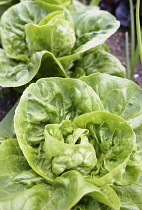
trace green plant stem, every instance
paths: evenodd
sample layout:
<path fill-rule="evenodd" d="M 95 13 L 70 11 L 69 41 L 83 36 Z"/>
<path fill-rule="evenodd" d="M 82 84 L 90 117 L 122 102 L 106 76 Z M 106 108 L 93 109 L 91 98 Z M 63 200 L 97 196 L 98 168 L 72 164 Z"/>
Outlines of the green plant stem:
<path fill-rule="evenodd" d="M 131 77 L 130 63 L 130 59 L 129 48 L 129 43 L 128 32 L 126 32 L 125 35 L 125 43 L 126 47 L 125 45 L 126 51 L 126 75 L 129 80 Z"/>
<path fill-rule="evenodd" d="M 142 64 L 142 44 L 141 35 L 140 22 L 139 17 L 140 11 L 139 13 L 140 5 L 140 0 L 137 0 L 136 7 L 136 25 L 137 35 L 138 45 L 139 53 L 141 62 Z"/>
<path fill-rule="evenodd" d="M 132 80 L 135 70 L 139 57 L 139 49 L 138 45 L 137 45 L 134 56 L 131 61 L 131 78 Z"/>
<path fill-rule="evenodd" d="M 134 14 L 133 1 L 131 0 L 129 0 L 130 10 L 131 25 L 131 65 L 132 67 L 132 62 L 135 52 L 135 29 L 134 18 Z"/>

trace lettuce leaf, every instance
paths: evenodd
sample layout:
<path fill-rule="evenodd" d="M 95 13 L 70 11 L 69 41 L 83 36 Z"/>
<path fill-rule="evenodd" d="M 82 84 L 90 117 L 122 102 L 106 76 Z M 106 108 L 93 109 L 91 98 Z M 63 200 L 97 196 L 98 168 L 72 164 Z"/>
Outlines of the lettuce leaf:
<path fill-rule="evenodd" d="M 114 56 L 108 52 L 107 52 L 102 48 L 104 47 L 99 47 L 90 52 L 90 51 L 86 53 L 83 54 L 82 58 L 77 61 L 76 62 L 73 67 L 72 70 L 72 77 L 74 77 L 78 78 L 82 76 L 87 76 L 96 72 L 105 73 L 109 74 L 113 76 L 114 75 L 120 77 L 125 77 L 125 69 L 119 60 Z M 79 72 L 81 72 L 82 75 L 81 76 Z"/>
<path fill-rule="evenodd" d="M 17 4 L 10 8 L 2 15 L 0 28 L 2 44 L 4 51 L 0 50 L 0 60 L 2 61 L 0 67 L 0 86 L 7 87 L 17 87 L 22 86 L 34 80 L 43 77 L 57 76 L 62 77 L 78 77 L 78 75 L 82 76 L 81 72 L 85 70 L 82 67 L 76 68 L 73 63 L 78 60 L 82 61 L 84 55 L 88 50 L 92 50 L 103 43 L 116 31 L 119 26 L 119 22 L 110 14 L 108 12 L 102 11 L 95 7 L 84 9 L 79 12 L 75 11 L 70 11 L 65 8 L 70 3 L 67 1 L 63 2 L 49 1 L 24 1 L 18 4 Z M 124 78 L 124 69 L 117 60 L 117 68 L 113 69 L 114 62 L 112 62 L 111 69 L 107 73 L 118 75 Z M 105 57 L 106 62 L 107 57 L 111 60 L 111 55 Z M 107 65 L 105 62 L 102 68 Z M 91 57 L 90 53 L 89 57 Z"/>
<path fill-rule="evenodd" d="M 2 14 L 10 7 L 15 4 L 19 2 L 19 0 L 0 0 L 0 18 Z"/>
<path fill-rule="evenodd" d="M 55 76 L 64 77 L 68 77 L 59 61 L 55 58 L 53 54 L 47 51 L 38 52 L 34 53 L 29 61 L 29 62 L 18 61 L 7 57 L 3 49 L 0 49 L 0 70 L 1 68 L 0 77 L 0 85 L 4 87 L 17 87 L 22 86 L 30 82 L 33 78 L 37 80 L 38 78 L 45 77 Z M 33 77 L 37 76 L 36 77 L 36 78 Z"/>
<path fill-rule="evenodd" d="M 103 110 L 102 104 L 99 98 L 95 92 L 85 83 L 81 81 L 74 79 L 50 78 L 45 79 L 41 79 L 35 84 L 30 85 L 23 94 L 22 99 L 18 106 L 19 108 L 16 109 L 15 122 L 15 126 L 16 134 L 21 141 L 20 142 L 21 146 L 25 148 L 25 144 L 27 145 L 27 149 L 23 151 L 28 158 L 34 168 L 35 172 L 37 170 L 40 175 L 44 176 L 49 179 L 56 176 L 52 174 L 54 173 L 48 174 L 50 170 L 49 168 L 44 166 L 44 162 L 48 162 L 42 153 L 42 151 L 36 152 L 36 148 L 29 144 L 37 145 L 38 148 L 40 144 L 43 144 L 44 136 L 44 129 L 46 124 L 53 124 L 62 122 L 62 120 L 72 120 L 76 117 L 80 115 L 85 113 L 94 111 Z M 25 134 L 23 139 L 23 129 L 26 125 Z M 39 164 L 39 167 L 35 166 Z M 40 156 L 40 159 L 37 157 Z M 27 142 L 31 142 L 30 144 Z"/>
<path fill-rule="evenodd" d="M 131 209 L 138 210 L 136 209 L 141 210 L 142 208 L 142 199 L 141 201 L 142 195 L 142 171 L 139 176 L 137 181 L 131 185 L 123 186 L 114 186 L 113 188 L 119 196 L 121 198 L 122 204 L 120 209 L 124 209 L 126 210 Z"/>
<path fill-rule="evenodd" d="M 86 182 L 80 173 L 76 171 L 70 171 L 65 173 L 61 176 L 56 179 L 53 183 L 48 183 L 45 179 L 34 172 L 29 166 L 19 147 L 18 143 L 16 139 L 8 139 L 3 142 L 0 146 L 0 196 L 0 208 L 3 210 L 13 210 L 17 208 L 21 210 L 35 210 L 42 209 L 61 210 L 59 209 L 67 210 L 71 209 L 83 196 L 90 193 L 90 196 L 96 197 L 99 196 L 101 201 L 103 200 L 104 203 L 116 208 L 119 209 L 120 204 L 120 200 L 116 194 L 109 186 L 105 187 L 108 192 L 108 196 L 104 190 L 90 183 Z M 110 199 L 109 192 L 114 194 L 113 200 Z"/>
<path fill-rule="evenodd" d="M 120 182 L 124 184 L 125 185 L 130 184 L 137 180 L 139 174 L 141 169 L 142 159 L 142 141 L 141 137 L 142 133 L 142 122 L 141 117 L 142 107 L 141 103 L 142 97 L 142 90 L 133 82 L 129 80 L 105 74 L 96 73 L 91 75 L 87 77 L 82 77 L 81 80 L 86 82 L 89 86 L 91 86 L 94 90 L 99 96 L 101 100 L 106 111 L 120 116 L 126 120 L 132 128 L 136 135 L 136 143 L 135 148 L 131 156 L 127 166 L 126 169 L 124 176 Z M 113 98 L 113 103 L 112 101 Z"/>
<path fill-rule="evenodd" d="M 107 74 L 103 74 L 97 73 L 91 75 L 87 77 L 82 77 L 81 80 L 86 82 L 89 86 L 91 86 L 98 95 L 100 98 L 106 111 L 113 113 L 120 116 L 126 120 L 132 127 L 136 134 L 137 138 L 137 143 L 139 144 L 139 148 L 141 148 L 142 124 L 142 105 L 141 100 L 142 102 L 142 90 L 133 82 L 129 80 L 120 78 L 119 77 L 111 76 Z M 112 99 L 114 99 L 113 101 L 112 103 Z"/>
<path fill-rule="evenodd" d="M 101 185 L 112 184 L 117 181 L 122 183 L 133 179 L 128 179 L 129 176 L 132 176 L 132 172 L 128 170 L 131 174 L 127 177 L 123 176 L 130 160 L 131 155 L 135 148 L 135 135 L 128 123 L 116 115 L 105 112 L 100 100 L 94 91 L 86 84 L 76 79 L 48 78 L 50 79 L 41 79 L 36 83 L 29 86 L 24 93 L 16 110 L 15 119 L 15 129 L 18 140 L 24 154 L 32 168 L 38 173 L 47 179 L 52 180 L 59 175 L 68 170 L 77 170 L 86 177 L 88 181 L 101 186 Z M 127 146 L 127 152 L 125 149 Z"/>
<path fill-rule="evenodd" d="M 25 1 L 18 4 L 17 4 L 10 8 L 2 15 L 1 20 L 1 39 L 4 50 L 8 57 L 18 59 L 25 61 L 27 60 L 29 55 L 26 41 L 25 32 L 25 25 L 28 23 L 37 23 L 48 14 L 52 12 L 52 11 L 61 10 L 61 8 L 55 5 L 51 5 L 41 1 L 33 1 L 35 2 L 29 1 Z"/>

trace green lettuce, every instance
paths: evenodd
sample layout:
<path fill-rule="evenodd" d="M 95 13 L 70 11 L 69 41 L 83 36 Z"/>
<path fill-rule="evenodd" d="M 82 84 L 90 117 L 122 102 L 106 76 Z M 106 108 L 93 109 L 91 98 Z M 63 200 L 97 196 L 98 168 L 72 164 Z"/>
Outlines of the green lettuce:
<path fill-rule="evenodd" d="M 102 47 L 98 47 L 91 52 L 84 53 L 81 59 L 75 62 L 75 63 L 72 69 L 72 77 L 76 77 L 78 78 L 82 76 L 87 76 L 96 72 L 105 73 L 109 74 L 113 76 L 114 75 L 120 77 L 125 77 L 125 69 L 122 65 L 120 61 L 114 56 L 108 52 Z"/>
<path fill-rule="evenodd" d="M 72 170 L 77 172 L 83 177 L 86 182 L 102 189 L 107 189 L 104 192 L 105 198 L 99 193 L 90 193 L 86 195 L 114 209 L 119 209 L 121 195 L 114 199 L 115 204 L 117 199 L 119 205 L 115 206 L 112 201 L 115 196 L 115 186 L 127 186 L 133 184 L 137 179 L 141 169 L 141 165 L 142 161 L 139 146 L 139 140 L 135 134 L 135 129 L 129 125 L 129 120 L 123 118 L 117 114 L 107 110 L 103 100 L 99 92 L 104 81 L 110 86 L 110 94 L 114 88 L 125 93 L 126 103 L 123 109 L 127 109 L 128 100 L 126 96 L 129 80 L 98 73 L 81 79 L 82 80 L 67 78 L 47 78 L 38 80 L 35 84 L 32 84 L 25 90 L 17 107 L 14 118 L 14 126 L 17 138 L 24 155 L 32 169 L 39 175 L 52 182 Z M 130 92 L 131 96 L 136 95 L 140 100 L 141 92 L 137 86 L 130 82 L 132 88 Z M 118 102 L 119 93 L 114 97 Z M 117 81 L 115 86 L 112 85 L 114 80 Z M 103 78 L 109 77 L 109 82 Z M 93 85 L 97 88 L 95 93 Z M 109 193 L 109 198 L 107 197 L 106 191 Z M 123 80 L 123 90 L 121 88 Z M 132 92 L 133 84 L 135 88 Z M 110 187 L 114 185 L 114 190 Z M 105 84 L 103 90 L 105 92 Z M 139 112 L 138 108 L 135 112 Z"/>
<path fill-rule="evenodd" d="M 86 210 L 92 209 L 103 210 L 126 210 L 130 209 L 141 210 L 141 193 L 142 137 L 142 90 L 131 81 L 118 77 L 125 77 L 125 70 L 119 60 L 105 50 L 104 43 L 119 27 L 119 22 L 110 14 L 95 7 L 88 7 L 76 1 L 62 0 L 45 0 L 41 1 L 24 1 L 10 8 L 2 15 L 0 29 L 3 48 L 0 52 L 0 85 L 4 87 L 24 87 L 29 85 L 24 92 L 20 100 L 0 124 L 0 210 L 13 210 L 17 209 L 25 210 L 44 209 L 59 210 L 63 209 Z"/>
<path fill-rule="evenodd" d="M 96 6 L 86 9 L 79 11 L 71 10 L 67 5 L 71 5 L 69 1 L 64 2 L 36 1 L 24 1 L 18 4 L 17 4 L 10 8 L 2 15 L 0 28 L 3 50 L 0 51 L 0 85 L 4 87 L 17 87 L 25 85 L 32 81 L 40 78 L 53 76 L 64 77 L 79 77 L 93 73 L 95 71 L 86 68 L 87 62 L 86 54 L 89 59 L 95 56 L 96 51 L 94 51 L 96 47 L 103 44 L 119 27 L 119 23 L 112 15 L 107 12 L 99 10 Z M 125 76 L 125 70 L 118 60 L 109 54 L 105 53 L 101 48 L 96 52 L 103 57 L 105 61 L 101 68 L 103 70 L 98 70 L 99 65 L 98 62 L 101 63 L 101 58 L 96 63 L 92 60 L 91 64 L 96 71 L 106 72 L 106 73 L 123 77 Z M 84 60 L 83 66 L 79 64 Z M 76 0 L 73 4 L 77 4 Z"/>
<path fill-rule="evenodd" d="M 52 183 L 47 182 L 44 178 L 40 176 L 33 171 L 28 164 L 19 147 L 18 143 L 16 139 L 6 139 L 0 146 L 0 187 L 0 208 L 3 210 L 13 210 L 17 209 L 26 210 L 36 210 L 41 209 L 60 210 L 60 209 L 64 210 L 71 209 L 83 196 L 87 194 L 94 198 L 100 197 L 99 201 L 100 200 L 109 205 L 113 207 L 119 207 L 120 203 L 119 199 L 115 192 L 108 186 L 104 188 L 98 187 L 86 181 L 79 172 L 75 171 L 70 171 L 65 173 L 59 177 Z M 114 198 L 112 201 L 110 197 L 110 193 L 113 194 Z M 108 193 L 104 192 L 108 190 Z"/>
<path fill-rule="evenodd" d="M 100 73 L 96 73 L 86 77 L 82 77 L 81 80 L 68 78 L 49 78 L 41 79 L 34 84 L 31 84 L 24 92 L 16 109 L 14 108 L 0 126 L 1 136 L 3 141 L 0 147 L 0 209 L 15 210 L 18 201 L 18 208 L 23 210 L 44 208 L 45 209 L 77 209 L 84 210 L 93 209 L 104 210 L 121 209 L 119 210 L 130 209 L 141 210 L 141 165 L 142 161 L 141 156 L 141 141 L 139 132 L 141 127 L 139 118 L 136 118 L 139 129 L 134 128 L 129 113 L 140 113 L 140 103 L 136 108 L 135 103 L 131 103 L 131 110 L 129 107 L 129 101 L 141 100 L 141 90 L 132 82 L 128 80 Z M 115 99 L 118 103 L 122 94 L 125 96 L 123 99 L 123 112 L 118 109 L 121 108 L 114 103 L 110 107 L 108 102 L 115 91 L 121 94 L 115 94 Z M 14 132 L 10 127 L 14 113 Z M 125 113 L 126 109 L 128 118 L 122 118 L 121 113 Z M 15 139 L 6 140 L 7 137 L 12 138 L 18 138 L 18 141 Z M 7 122 L 9 129 L 3 125 Z"/>
<path fill-rule="evenodd" d="M 37 52 L 33 54 L 29 62 L 25 62 L 17 60 L 12 59 L 6 56 L 6 55 L 3 49 L 0 49 L 0 66 L 1 70 L 0 75 L 0 82 L 1 86 L 6 87 L 17 87 L 22 86 L 28 83 L 36 76 L 36 80 L 42 77 L 58 76 L 61 77 L 68 77 L 59 61 L 54 57 L 54 55 L 47 51 Z"/>
<path fill-rule="evenodd" d="M 129 80 L 116 77 L 105 74 L 96 73 L 91 75 L 87 77 L 82 77 L 81 80 L 86 82 L 88 85 L 92 87 L 95 92 L 96 92 L 100 99 L 103 104 L 105 110 L 111 113 L 113 113 L 122 117 L 123 118 L 131 125 L 137 136 L 137 140 L 141 148 L 141 143 L 142 129 L 141 131 L 142 125 L 142 102 L 141 104 L 142 98 L 142 90 L 133 82 Z"/>
<path fill-rule="evenodd" d="M 10 7 L 15 4 L 19 2 L 19 0 L 0 0 L 0 18 L 2 14 Z"/>
<path fill-rule="evenodd" d="M 26 39 L 28 46 L 28 48 L 31 54 L 36 52 L 39 51 L 46 50 L 52 53 L 57 57 L 62 57 L 62 56 L 70 54 L 75 44 L 76 37 L 75 39 L 75 37 L 74 26 L 72 22 L 65 19 L 65 15 L 62 13 L 53 12 L 52 14 L 51 12 L 52 18 L 51 18 L 49 14 L 44 20 L 37 25 L 30 23 L 25 26 Z"/>
<path fill-rule="evenodd" d="M 24 61 L 28 59 L 28 51 L 25 34 L 25 25 L 29 23 L 37 23 L 43 18 L 50 13 L 57 10 L 61 10 L 61 8 L 55 5 L 51 5 L 41 1 L 33 1 L 35 2 L 29 1 L 24 1 L 10 8 L 2 15 L 1 20 L 1 39 L 4 50 L 8 57 L 13 58 L 19 59 Z"/>
<path fill-rule="evenodd" d="M 142 160 L 142 159 L 137 156 L 142 156 L 142 122 L 141 118 L 142 112 L 142 90 L 133 82 L 129 80 L 116 77 L 105 74 L 96 73 L 91 75 L 87 77 L 82 77 L 81 80 L 86 82 L 89 86 L 91 86 L 100 98 L 101 102 L 103 103 L 104 109 L 108 112 L 113 113 L 120 116 L 126 120 L 132 128 L 136 135 L 137 143 L 135 147 L 136 147 L 128 163 L 126 173 L 123 175 L 126 176 L 125 182 L 127 182 L 123 184 L 129 184 L 133 182 L 134 180 L 136 181 L 141 168 Z M 129 174 L 134 174 L 130 177 Z M 113 99 L 113 104 L 112 102 Z"/>
<path fill-rule="evenodd" d="M 54 15 L 50 17 L 52 12 L 58 11 L 62 11 L 63 7 L 53 4 L 46 3 L 42 1 L 33 1 L 35 2 L 28 1 L 24 1 L 12 7 L 5 12 L 1 19 L 1 32 L 2 44 L 4 49 L 6 53 L 9 57 L 24 60 L 26 60 L 29 53 L 28 47 L 26 41 L 27 38 L 30 45 L 34 35 L 30 34 L 30 30 L 35 29 L 35 32 L 41 35 L 48 32 L 50 37 L 50 31 L 54 31 L 51 33 L 59 33 L 60 38 L 66 39 L 70 37 L 70 42 L 71 46 L 67 53 L 64 52 L 66 55 L 73 54 L 70 59 L 75 59 L 75 54 L 79 56 L 82 52 L 86 51 L 101 44 L 116 31 L 119 26 L 119 22 L 110 14 L 108 12 L 97 10 L 94 15 L 94 10 L 84 12 L 80 12 L 75 19 L 70 17 L 73 15 L 66 11 L 67 15 L 64 18 L 55 13 L 55 18 Z M 52 37 L 41 41 L 39 36 L 36 44 L 42 47 L 41 44 L 45 43 L 45 51 L 47 45 L 51 45 L 50 41 L 49 41 Z M 48 22 L 41 26 L 38 25 L 41 21 L 44 18 L 49 15 Z M 62 37 L 62 34 L 67 30 L 69 37 Z M 67 26 L 68 24 L 68 29 L 64 28 L 65 22 Z M 32 15 L 29 15 L 29 10 L 32 10 Z M 63 40 L 64 45 L 67 40 Z M 15 19 L 15 13 L 18 14 Z M 76 37 L 72 36 L 73 32 Z M 61 43 L 57 42 L 57 46 Z M 20 44 L 20 48 L 16 47 Z M 59 27 L 55 24 L 58 23 Z M 75 41 L 75 47 L 73 46 Z M 60 59 L 64 61 L 64 58 Z M 65 48 L 63 51 L 68 49 Z M 58 57 L 63 57 L 62 55 Z M 35 27 L 32 25 L 35 24 Z M 56 27 L 56 30 L 53 29 Z M 42 50 L 42 48 L 40 49 L 37 50 Z M 50 48 L 47 49 L 50 51 Z M 31 24 L 27 26 L 27 24 Z"/>

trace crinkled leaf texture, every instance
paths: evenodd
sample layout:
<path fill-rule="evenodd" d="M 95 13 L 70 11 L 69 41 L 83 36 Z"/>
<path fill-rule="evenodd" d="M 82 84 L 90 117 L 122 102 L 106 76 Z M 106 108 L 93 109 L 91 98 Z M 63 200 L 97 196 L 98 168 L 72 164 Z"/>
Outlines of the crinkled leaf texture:
<path fill-rule="evenodd" d="M 50 78 L 38 80 L 36 84 L 31 84 L 25 91 L 16 110 L 14 121 L 16 134 L 21 148 L 32 169 L 47 179 L 52 181 L 62 174 L 72 170 L 78 171 L 84 176 L 86 181 L 102 188 L 107 187 L 111 184 L 118 183 L 122 185 L 131 182 L 133 173 L 126 168 L 130 165 L 130 160 L 134 150 L 136 141 L 134 132 L 127 122 L 122 118 L 114 114 L 105 112 L 100 99 L 93 89 L 88 85 L 80 80 L 76 79 Z M 96 194 L 90 194 L 90 196 L 98 201 L 107 204 L 103 197 Z M 110 199 L 112 199 L 114 195 L 108 191 L 110 195 Z M 108 202 L 107 206 L 112 206 Z"/>
<path fill-rule="evenodd" d="M 53 183 L 48 183 L 45 179 L 41 177 L 32 170 L 29 166 L 19 147 L 18 143 L 16 139 L 8 139 L 3 142 L 0 146 L 0 196 L 0 206 L 1 210 L 13 210 L 17 209 L 22 210 L 37 210 L 41 209 L 60 210 L 68 210 L 72 208 L 83 196 L 87 194 L 92 197 L 103 201 L 106 205 L 110 205 L 112 208 L 119 209 L 120 201 L 118 197 L 114 191 L 108 186 L 101 188 L 87 182 L 79 172 L 75 171 L 70 171 L 65 173 L 61 176 L 56 179 Z M 113 194 L 113 201 L 111 198 L 110 194 Z"/>
<path fill-rule="evenodd" d="M 82 74 L 82 76 L 87 76 L 94 73 L 98 72 L 102 73 L 106 73 L 112 75 L 120 77 L 125 77 L 125 68 L 117 58 L 111 54 L 105 51 L 106 50 L 102 47 L 98 47 L 91 52 L 91 51 L 88 52 L 83 54 L 82 58 L 77 61 L 76 62 L 73 67 L 72 70 L 72 77 L 80 78 Z"/>
<path fill-rule="evenodd" d="M 84 53 L 89 50 L 91 50 L 105 42 L 107 38 L 111 36 L 115 32 L 119 26 L 119 22 L 110 14 L 107 12 L 98 10 L 96 7 L 86 7 L 79 12 L 74 11 L 70 12 L 65 9 L 65 4 L 62 8 L 60 1 L 58 5 L 56 1 L 52 2 L 48 1 L 24 1 L 8 9 L 3 15 L 1 19 L 1 37 L 4 50 L 0 50 L 0 58 L 1 62 L 0 69 L 0 86 L 7 87 L 15 87 L 22 86 L 28 83 L 33 79 L 38 79 L 42 77 L 58 76 L 61 77 L 79 77 L 85 74 L 90 74 L 97 70 L 98 70 L 98 64 L 92 63 L 94 70 L 86 69 L 86 64 L 80 67 L 80 63 L 84 58 Z M 111 58 L 110 53 L 108 56 L 105 54 L 106 63 L 102 67 L 101 72 L 107 72 L 108 74 L 117 75 L 123 77 L 125 76 L 124 69 L 117 59 Z M 79 67 L 74 66 L 75 60 L 79 60 Z M 111 61 L 114 60 L 108 67 L 107 60 Z M 65 1 L 66 7 L 70 2 Z M 89 57 L 94 56 L 91 51 Z"/>
<path fill-rule="evenodd" d="M 65 69 L 67 70 L 73 66 L 73 62 L 76 60 L 80 59 L 81 55 L 85 52 L 94 48 L 104 43 L 112 34 L 116 32 L 116 31 L 119 27 L 119 23 L 110 13 L 103 11 L 94 9 L 96 10 L 91 10 L 84 12 L 76 13 L 72 13 L 72 16 L 74 24 L 76 39 L 75 46 L 71 55 L 60 57 L 59 60 L 62 64 Z"/>
<path fill-rule="evenodd" d="M 57 10 L 62 10 L 59 6 L 48 4 L 44 2 L 40 1 L 33 1 L 35 2 L 29 1 L 25 1 L 15 5 L 7 10 L 2 16 L 1 21 L 1 38 L 3 47 L 5 52 L 9 57 L 18 59 L 23 60 L 27 60 L 28 54 L 28 49 L 26 41 L 25 32 L 25 25 L 29 23 L 33 23 L 37 24 L 40 20 L 50 13 Z"/>
<path fill-rule="evenodd" d="M 63 20 L 56 20 L 53 24 L 53 26 L 50 25 L 50 22 L 43 26 L 39 26 L 39 28 L 36 28 L 32 25 L 34 24 L 38 25 L 39 22 L 53 11 L 59 11 L 63 10 L 61 7 L 53 4 L 49 4 L 41 1 L 36 1 L 32 2 L 28 1 L 24 1 L 12 7 L 4 13 L 1 19 L 1 34 L 2 44 L 4 49 L 6 53 L 9 57 L 23 60 L 27 59 L 27 55 L 29 54 L 29 50 L 26 42 L 26 38 L 29 43 L 29 46 L 31 46 L 31 42 L 37 34 L 39 35 L 38 42 L 36 48 L 30 49 L 30 53 L 34 50 L 47 50 L 42 48 L 44 43 L 48 49 L 52 49 L 55 41 L 55 46 L 60 44 L 54 37 L 54 42 L 49 43 L 49 40 L 45 38 L 45 40 L 41 40 L 40 36 L 48 31 L 49 39 L 53 39 L 50 34 L 54 33 L 53 37 L 58 35 L 62 39 L 63 45 L 67 45 L 67 48 L 63 47 L 64 54 L 71 55 L 73 50 L 73 55 L 66 58 L 61 58 L 62 62 L 66 62 L 66 59 L 72 60 L 80 54 L 101 44 L 105 42 L 107 38 L 111 36 L 119 27 L 119 23 L 112 15 L 107 12 L 98 10 L 97 9 L 94 15 L 94 10 L 90 10 L 76 16 L 76 20 L 71 25 L 69 15 L 66 21 L 62 19 Z M 32 29 L 36 30 L 33 36 L 29 33 Z M 67 30 L 67 36 L 66 38 L 63 36 Z M 30 24 L 27 29 L 26 24 Z M 75 43 L 75 49 L 74 46 L 74 41 Z M 59 54 L 60 58 L 62 55 Z M 24 32 L 26 28 L 26 33 Z M 64 43 L 69 41 L 69 43 Z M 53 29 L 56 28 L 56 31 Z"/>
<path fill-rule="evenodd" d="M 133 82 L 129 80 L 105 74 L 96 73 L 91 75 L 87 77 L 82 77 L 81 80 L 85 82 L 94 89 L 94 90 L 100 98 L 101 102 L 103 103 L 104 109 L 108 112 L 113 113 L 120 116 L 126 120 L 131 126 L 135 132 L 137 137 L 137 143 L 141 146 L 139 146 L 141 149 L 142 141 L 142 137 L 141 139 L 142 133 L 142 102 L 141 104 L 142 98 L 142 90 Z"/>
<path fill-rule="evenodd" d="M 82 77 L 81 80 L 86 82 L 89 86 L 91 86 L 98 95 L 100 98 L 106 111 L 120 116 L 126 120 L 135 132 L 136 136 L 137 143 L 126 168 L 127 170 L 126 169 L 124 176 L 122 181 L 121 179 L 121 184 L 130 184 L 137 180 L 138 175 L 141 169 L 142 159 L 142 137 L 141 139 L 142 133 L 142 102 L 141 104 L 142 98 L 142 90 L 133 82 L 129 80 L 120 78 L 118 77 L 112 76 L 105 74 L 97 73 L 91 75 L 87 77 Z"/>
<path fill-rule="evenodd" d="M 47 51 L 37 52 L 33 54 L 29 62 L 18 61 L 7 57 L 3 49 L 0 49 L 0 85 L 4 87 L 17 87 L 22 86 L 28 83 L 36 76 L 36 79 L 43 77 L 57 76 L 62 77 L 68 77 L 59 61 L 55 58 L 53 54 Z"/>
<path fill-rule="evenodd" d="M 76 117 L 80 115 L 85 113 L 94 111 L 103 110 L 102 104 L 99 98 L 92 88 L 82 81 L 75 79 L 49 78 L 37 80 L 37 83 L 33 84 L 28 87 L 24 93 L 16 111 L 15 120 L 15 128 L 18 138 L 22 147 L 25 148 L 26 143 L 27 148 L 24 152 L 29 162 L 33 162 L 31 164 L 35 171 L 44 176 L 49 179 L 55 177 L 51 170 L 51 164 L 46 164 L 51 161 L 45 158 L 44 149 L 43 143 L 45 138 L 44 133 L 45 125 L 50 124 L 60 123 L 64 120 L 72 120 Z M 23 129 L 26 125 L 26 127 L 23 134 Z M 49 168 L 44 166 L 49 165 Z"/>

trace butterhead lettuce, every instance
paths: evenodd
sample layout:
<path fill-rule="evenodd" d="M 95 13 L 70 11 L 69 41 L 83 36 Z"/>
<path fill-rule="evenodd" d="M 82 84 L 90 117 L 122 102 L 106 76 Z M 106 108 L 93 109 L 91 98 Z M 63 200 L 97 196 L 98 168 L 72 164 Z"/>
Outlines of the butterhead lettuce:
<path fill-rule="evenodd" d="M 3 48 L 0 52 L 0 61 L 2 61 L 0 65 L 0 85 L 4 87 L 17 87 L 25 85 L 29 83 L 34 79 L 35 80 L 45 77 L 53 76 L 64 77 L 73 77 L 78 78 L 84 75 L 88 75 L 98 71 L 107 73 L 112 75 L 116 75 L 121 77 L 125 77 L 125 70 L 121 63 L 110 54 L 105 52 L 101 47 L 96 52 L 96 48 L 104 43 L 118 28 L 120 24 L 110 13 L 100 10 L 96 7 L 83 7 L 80 11 L 76 11 L 73 5 L 72 9 L 66 5 L 71 4 L 71 1 L 60 2 L 52 1 L 23 1 L 11 7 L 2 15 L 0 27 L 1 39 Z M 91 57 L 91 61 L 90 65 L 93 66 L 94 71 L 86 66 L 88 66 L 87 60 L 90 60 Z M 96 53 L 100 54 L 99 59 L 96 59 Z M 103 65 L 101 59 L 102 55 L 104 60 Z M 102 69 L 98 68 L 100 63 Z M 79 64 L 83 61 L 84 59 L 84 64 Z M 76 0 L 72 5 L 76 4 Z"/>
<path fill-rule="evenodd" d="M 106 110 L 107 105 L 99 93 L 101 89 L 101 82 L 105 81 L 109 78 L 110 93 L 116 89 L 125 93 L 128 86 L 129 81 L 124 79 L 103 74 L 98 73 L 81 79 L 82 80 L 67 78 L 49 78 L 41 79 L 36 83 L 31 85 L 24 91 L 15 113 L 14 124 L 16 135 L 19 145 L 31 168 L 38 174 L 49 182 L 53 182 L 60 177 L 64 177 L 64 175 L 74 172 L 79 174 L 86 182 L 92 186 L 97 187 L 95 191 L 84 194 L 87 201 L 86 205 L 97 205 L 101 209 L 109 208 L 116 209 L 122 208 L 123 204 L 121 200 L 122 196 L 118 191 L 118 186 L 123 189 L 128 189 L 124 186 L 132 186 L 137 179 L 141 169 L 141 153 L 139 145 L 139 139 L 137 139 L 137 132 L 135 135 L 135 129 L 129 124 L 129 120 L 124 119 L 115 112 Z M 141 90 L 131 82 L 129 84 L 135 87 L 134 92 L 130 91 L 132 95 L 141 96 Z M 116 85 L 113 86 L 113 79 L 117 80 Z M 130 201 L 129 196 L 124 202 Z M 78 206 L 82 201 L 80 196 Z M 116 95 L 117 102 L 120 95 Z M 92 199 L 91 204 L 87 203 Z M 96 91 L 93 85 L 97 87 Z M 123 80 L 123 88 L 121 88 Z M 127 109 L 126 104 L 124 109 Z M 94 83 L 96 77 L 96 82 Z"/>
<path fill-rule="evenodd" d="M 48 182 L 42 177 L 37 174 L 31 169 L 21 151 L 19 147 L 18 143 L 16 139 L 6 139 L 0 146 L 0 187 L 0 208 L 3 210 L 13 210 L 17 209 L 26 210 L 39 210 L 37 209 L 64 210 L 70 209 L 85 195 L 90 193 L 90 198 L 96 196 L 96 198 L 100 196 L 104 203 L 111 205 L 113 207 L 114 205 L 118 207 L 120 203 L 119 199 L 115 192 L 108 186 L 104 188 L 98 187 L 86 181 L 82 175 L 78 172 L 74 170 L 65 173 L 59 177 L 56 178 L 53 183 Z M 110 193 L 114 195 L 114 199 L 111 201 Z M 109 193 L 105 193 L 106 190 Z"/>

